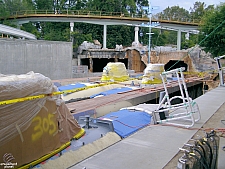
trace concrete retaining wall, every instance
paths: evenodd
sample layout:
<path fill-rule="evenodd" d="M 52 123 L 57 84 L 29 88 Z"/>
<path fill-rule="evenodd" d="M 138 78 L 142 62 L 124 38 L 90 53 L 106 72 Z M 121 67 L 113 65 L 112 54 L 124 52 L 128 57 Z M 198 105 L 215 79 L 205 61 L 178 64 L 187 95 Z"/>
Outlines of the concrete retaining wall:
<path fill-rule="evenodd" d="M 36 73 L 40 73 L 48 77 L 53 80 L 62 79 L 67 79 L 72 77 L 72 43 L 70 42 L 45 41 L 39 40 L 26 40 L 0 39 L 0 74 L 23 74 L 32 71 Z"/>

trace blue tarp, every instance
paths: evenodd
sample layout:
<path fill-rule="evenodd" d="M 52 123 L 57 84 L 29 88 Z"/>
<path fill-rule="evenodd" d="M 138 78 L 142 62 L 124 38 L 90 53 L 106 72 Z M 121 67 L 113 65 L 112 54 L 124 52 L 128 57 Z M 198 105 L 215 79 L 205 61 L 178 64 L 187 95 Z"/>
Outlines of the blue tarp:
<path fill-rule="evenodd" d="M 86 87 L 86 85 L 85 84 L 77 83 L 75 84 L 71 84 L 63 86 L 58 87 L 58 89 L 59 91 L 70 90 L 78 88 Z"/>
<path fill-rule="evenodd" d="M 116 94 L 120 92 L 124 92 L 132 90 L 132 88 L 127 87 L 123 87 L 121 88 L 116 88 L 102 92 L 89 96 L 91 97 L 89 98 L 93 98 L 97 96 L 102 96 L 100 95 L 105 96 L 113 94 Z"/>
<path fill-rule="evenodd" d="M 114 128 L 114 131 L 123 138 L 127 137 L 142 128 L 150 124 L 152 116 L 147 113 L 143 111 L 125 110 L 121 110 L 119 111 L 110 113 L 100 118 L 100 119 L 107 120 L 111 120 L 113 124 Z"/>

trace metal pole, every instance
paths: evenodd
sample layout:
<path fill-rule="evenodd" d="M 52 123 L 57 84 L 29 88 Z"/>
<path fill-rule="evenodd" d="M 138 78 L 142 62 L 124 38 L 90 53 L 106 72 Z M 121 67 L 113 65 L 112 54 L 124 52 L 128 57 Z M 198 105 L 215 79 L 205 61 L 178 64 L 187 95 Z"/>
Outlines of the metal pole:
<path fill-rule="evenodd" d="M 103 49 L 106 49 L 107 37 L 106 39 L 107 33 L 107 26 L 108 25 L 104 24 L 103 31 Z"/>
<path fill-rule="evenodd" d="M 149 54 L 148 59 L 148 63 L 150 63 L 151 55 L 151 18 L 152 14 L 151 5 L 151 1 L 149 0 L 149 51 L 148 56 Z"/>

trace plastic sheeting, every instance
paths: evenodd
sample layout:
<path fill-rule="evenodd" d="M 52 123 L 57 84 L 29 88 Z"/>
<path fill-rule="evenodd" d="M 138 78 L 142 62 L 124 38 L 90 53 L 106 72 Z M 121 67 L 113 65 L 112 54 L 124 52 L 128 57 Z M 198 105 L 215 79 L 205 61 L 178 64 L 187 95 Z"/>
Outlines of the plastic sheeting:
<path fill-rule="evenodd" d="M 123 138 L 127 137 L 142 128 L 150 124 L 151 120 L 151 115 L 143 111 L 127 110 L 121 110 L 119 111 L 110 113 L 100 118 L 99 119 L 112 121 L 114 127 L 114 131 Z"/>
<path fill-rule="evenodd" d="M 87 86 L 86 85 L 81 83 L 77 83 L 75 84 L 71 84 L 63 86 L 59 86 L 58 89 L 59 91 L 70 90 L 78 88 L 82 88 Z"/>
<path fill-rule="evenodd" d="M 129 75 L 128 74 L 124 63 L 120 62 L 109 62 L 103 69 L 103 71 L 101 81 L 124 81 L 129 79 Z"/>
<path fill-rule="evenodd" d="M 160 75 L 164 70 L 164 64 L 148 64 L 144 71 L 144 75 L 142 80 L 142 84 L 161 84 L 162 82 L 161 76 Z"/>
<path fill-rule="evenodd" d="M 109 90 L 95 94 L 89 97 L 91 98 L 100 97 L 101 96 L 105 96 L 113 94 L 116 94 L 120 92 L 124 92 L 132 90 L 132 88 L 124 87 L 120 88 L 117 88 Z"/>
<path fill-rule="evenodd" d="M 32 100 L 23 102 L 20 102 L 12 104 L 0 105 L 0 146 L 3 145 L 17 135 L 18 135 L 18 132 L 22 132 L 26 130 L 29 126 L 32 120 L 38 113 L 44 105 L 47 99 L 55 99 L 59 96 L 52 97 L 46 97 L 39 99 Z M 30 96 L 34 96 L 42 94 L 49 94 L 58 90 L 53 84 L 49 78 L 42 75 L 42 74 L 30 72 L 22 75 L 11 75 L 5 76 L 7 75 L 0 74 L 0 101 L 4 101 L 12 99 L 22 98 Z"/>

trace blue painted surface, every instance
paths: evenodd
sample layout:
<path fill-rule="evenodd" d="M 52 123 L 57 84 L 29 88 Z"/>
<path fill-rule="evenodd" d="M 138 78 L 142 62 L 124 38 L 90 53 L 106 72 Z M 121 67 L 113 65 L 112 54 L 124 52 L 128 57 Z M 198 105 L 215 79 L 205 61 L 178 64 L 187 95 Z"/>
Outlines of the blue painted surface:
<path fill-rule="evenodd" d="M 116 88 L 102 92 L 89 96 L 91 97 L 89 98 L 93 98 L 99 96 L 105 96 L 113 94 L 116 94 L 120 92 L 124 92 L 132 90 L 132 88 L 126 87 L 122 87 L 120 88 Z"/>
<path fill-rule="evenodd" d="M 75 84 L 71 84 L 63 86 L 59 86 L 58 89 L 59 91 L 70 90 L 78 88 L 86 87 L 86 85 L 85 84 L 77 83 Z"/>
<path fill-rule="evenodd" d="M 150 124 L 152 116 L 147 113 L 142 111 L 126 110 L 121 110 L 119 111 L 110 113 L 100 118 L 100 119 L 111 120 L 113 124 L 114 128 L 114 131 L 123 138 L 127 137 L 142 128 Z"/>

